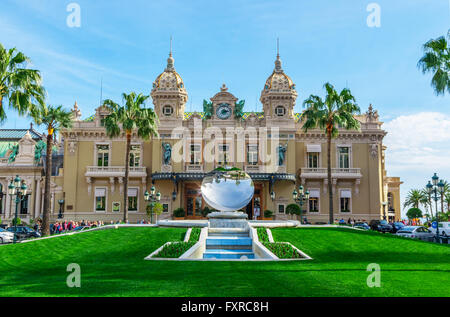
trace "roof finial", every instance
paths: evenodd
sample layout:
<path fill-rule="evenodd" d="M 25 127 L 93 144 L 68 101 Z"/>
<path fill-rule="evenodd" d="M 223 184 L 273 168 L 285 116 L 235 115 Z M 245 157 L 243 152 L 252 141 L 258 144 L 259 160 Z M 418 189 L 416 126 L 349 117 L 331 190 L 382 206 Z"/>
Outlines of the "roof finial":
<path fill-rule="evenodd" d="M 279 59 L 279 39 L 277 36 L 277 59 Z"/>
<path fill-rule="evenodd" d="M 170 49 L 169 58 L 167 60 L 167 64 L 166 71 L 175 71 L 174 64 L 174 59 L 172 55 L 172 36 L 170 36 Z"/>
<path fill-rule="evenodd" d="M 273 71 L 277 72 L 281 72 L 283 71 L 281 67 L 281 62 L 279 54 L 279 38 L 277 38 L 277 57 L 275 63 L 275 70 Z"/>

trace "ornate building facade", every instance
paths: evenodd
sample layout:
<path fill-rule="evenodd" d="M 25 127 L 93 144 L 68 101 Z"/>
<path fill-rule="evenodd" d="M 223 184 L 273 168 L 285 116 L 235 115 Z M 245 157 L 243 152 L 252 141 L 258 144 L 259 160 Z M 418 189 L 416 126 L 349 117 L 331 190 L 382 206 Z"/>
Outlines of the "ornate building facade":
<path fill-rule="evenodd" d="M 276 219 L 291 219 L 286 213 L 286 206 L 293 203 L 292 194 L 295 186 L 303 185 L 310 193 L 310 199 L 305 204 L 305 215 L 310 223 L 328 222 L 328 195 L 326 150 L 326 138 L 322 130 L 302 131 L 301 114 L 293 112 L 298 94 L 294 82 L 283 70 L 280 56 L 276 58 L 274 70 L 266 80 L 260 96 L 263 112 L 243 112 L 244 103 L 231 93 L 225 84 L 203 106 L 203 112 L 185 112 L 185 106 L 188 100 L 188 94 L 181 76 L 176 71 L 171 53 L 166 68 L 154 81 L 151 93 L 154 109 L 159 118 L 159 136 L 145 142 L 133 134 L 130 159 L 129 194 L 129 217 L 131 222 L 147 219 L 144 192 L 153 185 L 161 192 L 162 218 L 171 218 L 173 209 L 184 208 L 186 218 L 197 219 L 202 217 L 202 210 L 207 206 L 200 192 L 201 181 L 205 174 L 220 166 L 234 166 L 245 170 L 254 180 L 255 196 L 244 210 L 252 220 L 257 212 L 261 218 L 264 210 L 272 210 Z M 80 112 L 75 104 L 73 112 L 75 122 L 72 129 L 62 131 L 64 150 L 64 169 L 51 180 L 60 191 L 55 191 L 55 201 L 63 200 L 64 219 L 118 220 L 122 218 L 125 165 L 125 135 L 110 140 L 101 121 L 108 113 L 105 107 L 96 108 L 96 114 L 82 121 Z M 332 140 L 331 158 L 333 199 L 335 218 L 367 220 L 384 218 L 400 219 L 400 178 L 387 177 L 384 161 L 386 148 L 383 144 L 384 132 L 377 112 L 370 106 L 367 112 L 356 117 L 361 123 L 361 131 L 340 130 L 339 137 Z M 52 219 L 56 220 L 58 212 L 57 204 L 53 204 Z"/>

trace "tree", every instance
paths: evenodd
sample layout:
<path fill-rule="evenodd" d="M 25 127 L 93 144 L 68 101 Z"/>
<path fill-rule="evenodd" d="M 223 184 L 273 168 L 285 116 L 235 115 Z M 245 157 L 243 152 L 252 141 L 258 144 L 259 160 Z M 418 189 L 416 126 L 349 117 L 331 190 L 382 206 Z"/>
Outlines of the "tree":
<path fill-rule="evenodd" d="M 450 92 L 450 30 L 449 30 L 446 37 L 442 36 L 435 39 L 431 39 L 423 45 L 424 55 L 419 61 L 417 66 L 424 74 L 429 72 L 433 74 L 431 85 L 434 89 L 436 95 L 444 95 L 445 91 Z"/>
<path fill-rule="evenodd" d="M 104 125 L 106 129 L 106 134 L 111 138 L 119 137 L 122 129 L 126 137 L 125 175 L 124 180 L 124 216 L 123 221 L 127 223 L 128 217 L 128 184 L 130 161 L 129 159 L 131 146 L 131 139 L 133 131 L 137 129 L 137 135 L 143 139 L 147 140 L 152 136 L 158 136 L 157 125 L 159 122 L 157 115 L 152 109 L 142 107 L 149 97 L 140 93 L 137 95 L 134 91 L 129 94 L 123 93 L 122 96 L 124 103 L 122 107 L 110 99 L 104 100 L 104 106 L 106 106 L 110 113 L 104 118 Z"/>
<path fill-rule="evenodd" d="M 331 173 L 331 140 L 339 135 L 339 128 L 344 128 L 348 130 L 360 130 L 360 122 L 353 116 L 360 113 L 360 108 L 357 106 L 356 101 L 350 90 L 345 87 L 339 94 L 331 83 L 326 83 L 324 87 L 327 93 L 323 101 L 319 96 L 312 95 L 304 101 L 303 105 L 307 107 L 302 116 L 303 128 L 306 132 L 310 129 L 319 128 L 323 130 L 327 138 L 327 167 L 329 202 L 329 223 L 333 224 L 333 197 Z"/>
<path fill-rule="evenodd" d="M 447 206 L 446 205 L 447 209 L 447 213 L 449 213 L 450 211 L 450 192 L 446 192 L 448 193 L 444 196 L 444 202 L 445 202 Z"/>
<path fill-rule="evenodd" d="M 7 50 L 0 43 L 0 124 L 6 120 L 4 104 L 8 103 L 10 107 L 16 109 L 20 115 L 25 115 L 39 104 L 44 104 L 45 91 L 41 84 L 42 80 L 39 70 L 31 69 L 26 68 L 26 64 L 30 62 L 29 58 L 14 48 Z"/>
<path fill-rule="evenodd" d="M 37 125 L 44 125 L 46 128 L 48 133 L 46 139 L 45 181 L 42 224 L 42 234 L 45 236 L 50 234 L 49 226 L 51 201 L 50 189 L 50 185 L 52 166 L 52 153 L 53 141 L 56 136 L 56 132 L 63 128 L 68 129 L 72 127 L 73 119 L 72 112 L 63 108 L 63 106 L 55 106 L 47 105 L 44 103 L 35 108 L 31 109 L 30 115 Z"/>
<path fill-rule="evenodd" d="M 407 219 L 422 218 L 422 211 L 418 208 L 411 208 L 407 211 L 406 216 L 409 218 Z"/>
<path fill-rule="evenodd" d="M 411 189 L 407 194 L 407 195 L 404 202 L 404 208 L 408 207 L 419 208 L 419 204 L 426 204 L 428 200 L 428 198 L 423 191 L 416 189 Z"/>

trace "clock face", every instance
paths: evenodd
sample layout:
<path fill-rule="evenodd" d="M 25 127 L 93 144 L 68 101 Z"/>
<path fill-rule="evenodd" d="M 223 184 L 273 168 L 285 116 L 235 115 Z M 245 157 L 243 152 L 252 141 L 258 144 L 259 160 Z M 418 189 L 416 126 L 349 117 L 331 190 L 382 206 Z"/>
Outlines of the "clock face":
<path fill-rule="evenodd" d="M 216 114 L 218 118 L 223 119 L 221 120 L 227 119 L 231 116 L 232 112 L 232 110 L 229 104 L 223 103 L 218 106 L 216 110 Z"/>

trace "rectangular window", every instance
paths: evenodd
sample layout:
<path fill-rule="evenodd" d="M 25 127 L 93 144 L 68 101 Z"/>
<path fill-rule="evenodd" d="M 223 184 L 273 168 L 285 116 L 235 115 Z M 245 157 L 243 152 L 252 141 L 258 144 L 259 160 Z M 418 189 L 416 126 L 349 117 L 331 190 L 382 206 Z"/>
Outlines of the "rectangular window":
<path fill-rule="evenodd" d="M 309 212 L 319 212 L 319 199 L 316 197 L 310 197 L 309 202 Z"/>
<path fill-rule="evenodd" d="M 20 213 L 21 215 L 25 215 L 28 214 L 28 199 L 29 195 L 24 195 L 26 196 L 22 198 L 24 199 L 20 202 Z"/>
<path fill-rule="evenodd" d="M 285 205 L 280 204 L 279 206 L 278 204 L 278 213 L 285 213 Z"/>
<path fill-rule="evenodd" d="M 191 144 L 190 147 L 190 164 L 197 165 L 199 165 L 201 162 L 201 145 L 197 144 Z"/>
<path fill-rule="evenodd" d="M 351 212 L 351 191 L 349 190 L 341 190 L 340 193 L 340 212 Z"/>
<path fill-rule="evenodd" d="M 338 147 L 339 155 L 339 168 L 349 168 L 350 163 L 349 158 L 349 147 Z"/>
<path fill-rule="evenodd" d="M 319 166 L 319 153 L 311 152 L 309 153 L 308 154 L 308 168 L 318 168 Z"/>
<path fill-rule="evenodd" d="M 163 213 L 168 213 L 169 211 L 169 206 L 170 205 L 166 204 L 161 205 L 163 206 Z"/>
<path fill-rule="evenodd" d="M 258 165 L 258 145 L 249 145 L 251 144 L 247 145 L 247 161 L 249 165 Z"/>
<path fill-rule="evenodd" d="M 129 188 L 128 191 L 128 210 L 131 211 L 137 211 L 138 209 L 138 189 L 134 188 Z"/>
<path fill-rule="evenodd" d="M 229 163 L 229 145 L 227 144 L 220 144 L 218 147 L 218 164 L 221 165 L 225 165 Z"/>
<path fill-rule="evenodd" d="M 101 166 L 101 167 L 105 166 L 109 166 L 109 145 L 97 145 L 97 166 Z"/>
<path fill-rule="evenodd" d="M 106 211 L 106 189 L 104 188 L 96 188 L 95 191 L 95 203 L 96 201 L 95 210 L 98 211 Z"/>
<path fill-rule="evenodd" d="M 140 166 L 140 162 L 141 150 L 140 145 L 131 145 L 130 154 L 130 159 L 129 166 L 132 167 L 138 167 Z"/>

